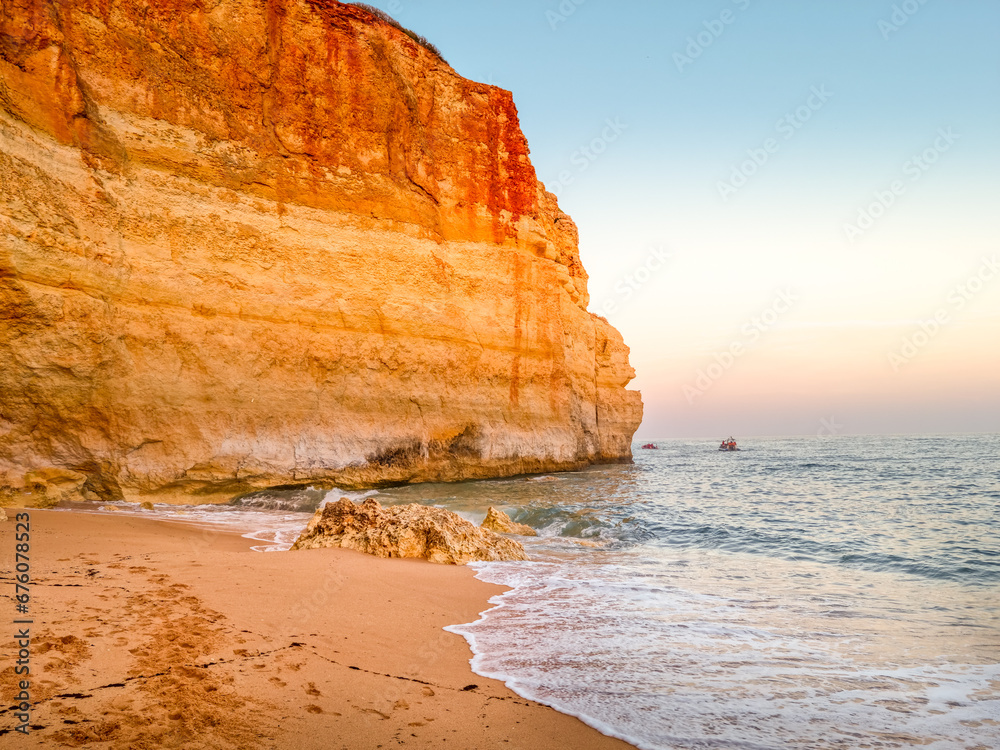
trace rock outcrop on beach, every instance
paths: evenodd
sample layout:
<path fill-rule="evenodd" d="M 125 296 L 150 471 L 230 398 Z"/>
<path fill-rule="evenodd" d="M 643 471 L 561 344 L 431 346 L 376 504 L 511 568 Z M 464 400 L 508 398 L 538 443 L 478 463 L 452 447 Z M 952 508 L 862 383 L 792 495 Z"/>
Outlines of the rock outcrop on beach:
<path fill-rule="evenodd" d="M 36 500 L 222 501 L 242 492 L 273 486 L 371 486 L 394 482 L 443 481 L 578 468 L 591 463 L 630 460 L 630 440 L 641 418 L 641 399 L 625 386 L 634 376 L 622 338 L 606 321 L 588 312 L 587 276 L 578 256 L 576 227 L 536 177 L 510 92 L 464 79 L 413 37 L 362 9 L 330 0 L 161 0 L 10 0 L 0 10 L 0 483 L 0 491 Z"/>
<path fill-rule="evenodd" d="M 384 508 L 372 497 L 358 505 L 346 497 L 320 508 L 293 546 L 292 550 L 343 547 L 385 558 L 421 558 L 437 563 L 462 565 L 473 561 L 515 561 L 527 559 L 522 544 L 478 527 L 454 513 L 442 508 L 413 504 Z"/>
<path fill-rule="evenodd" d="M 480 527 L 496 532 L 526 536 L 537 536 L 537 532 L 529 526 L 515 522 L 505 513 L 491 506 L 488 510 L 487 515 Z"/>

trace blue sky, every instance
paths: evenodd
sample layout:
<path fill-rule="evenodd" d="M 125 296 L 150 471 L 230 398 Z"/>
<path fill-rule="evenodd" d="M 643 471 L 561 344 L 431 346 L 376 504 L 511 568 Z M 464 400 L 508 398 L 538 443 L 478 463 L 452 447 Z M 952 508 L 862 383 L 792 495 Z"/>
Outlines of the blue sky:
<path fill-rule="evenodd" d="M 460 75 L 512 90 L 537 172 L 580 226 L 582 259 L 591 276 L 592 310 L 602 313 L 625 334 L 647 407 L 639 437 L 794 434 L 999 431 L 1000 415 L 1000 273 L 993 270 L 1000 247 L 1000 4 L 994 0 L 882 0 L 658 2 L 389 0 L 373 3 L 434 42 Z"/>

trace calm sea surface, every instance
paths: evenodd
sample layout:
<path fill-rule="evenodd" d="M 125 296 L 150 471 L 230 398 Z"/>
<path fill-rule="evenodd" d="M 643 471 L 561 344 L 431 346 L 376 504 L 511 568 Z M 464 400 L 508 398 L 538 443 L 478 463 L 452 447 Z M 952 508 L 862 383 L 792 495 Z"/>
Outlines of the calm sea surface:
<path fill-rule="evenodd" d="M 539 538 L 523 540 L 532 562 L 476 564 L 479 578 L 513 587 L 477 622 L 449 628 L 470 640 L 476 673 L 501 679 L 522 696 L 546 703 L 643 748 L 910 748 L 994 750 L 1000 746 L 1000 436 L 940 437 L 853 437 L 744 440 L 739 453 L 720 453 L 714 441 L 658 441 L 659 450 L 635 450 L 636 463 L 541 477 L 399 488 L 372 493 L 384 504 L 419 502 L 443 506 L 479 522 L 491 504 L 539 530 Z M 190 520 L 252 526 L 263 548 L 286 549 L 323 495 L 252 500 L 253 507 L 190 510 Z"/>

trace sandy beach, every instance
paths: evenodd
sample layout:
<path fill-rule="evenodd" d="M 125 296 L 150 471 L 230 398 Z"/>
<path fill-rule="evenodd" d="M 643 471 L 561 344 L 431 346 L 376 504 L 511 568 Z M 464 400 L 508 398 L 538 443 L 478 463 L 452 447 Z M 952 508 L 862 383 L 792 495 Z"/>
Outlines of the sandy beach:
<path fill-rule="evenodd" d="M 442 631 L 443 626 L 473 621 L 501 588 L 475 580 L 471 569 L 413 561 L 383 560 L 342 549 L 259 554 L 240 536 L 133 517 L 34 510 L 30 511 L 30 601 L 27 614 L 17 614 L 14 596 L 15 509 L 6 509 L 10 519 L 0 524 L 7 634 L 0 644 L 1 744 L 11 747 L 150 748 L 389 748 L 398 746 L 476 748 L 626 748 L 632 746 L 604 736 L 575 719 L 519 697 L 501 684 L 470 672 L 470 649 L 461 637 Z M 23 736 L 16 729 L 18 628 L 30 629 L 30 734 Z M 31 624 L 9 624 L 20 617 L 32 620 Z"/>

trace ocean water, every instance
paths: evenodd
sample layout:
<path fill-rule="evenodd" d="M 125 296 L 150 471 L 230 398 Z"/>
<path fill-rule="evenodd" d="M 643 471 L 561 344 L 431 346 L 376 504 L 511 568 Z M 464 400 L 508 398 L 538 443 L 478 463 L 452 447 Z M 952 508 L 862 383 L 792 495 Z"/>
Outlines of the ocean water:
<path fill-rule="evenodd" d="M 524 541 L 533 562 L 476 564 L 479 578 L 513 587 L 477 622 L 449 628 L 470 640 L 476 673 L 505 681 L 517 693 L 579 717 L 604 732 L 646 748 L 871 748 L 1000 749 L 1000 436 L 976 437 L 861 437 L 746 440 L 738 453 L 720 453 L 712 441 L 659 441 L 659 450 L 635 450 L 635 464 L 529 479 L 401 488 L 383 493 L 382 502 L 434 502 L 476 518 L 492 503 L 540 531 L 541 538 Z"/>
<path fill-rule="evenodd" d="M 846 437 L 743 440 L 740 453 L 720 453 L 713 441 L 658 440 L 659 450 L 635 450 L 636 463 L 540 477 L 403 487 L 368 493 L 262 493 L 231 507 L 180 510 L 158 506 L 157 512 L 199 524 L 228 525 L 261 542 L 258 550 L 286 550 L 319 504 L 335 497 L 375 495 L 384 505 L 418 502 L 443 506 L 479 523 L 491 504 L 539 531 L 537 538 L 522 538 L 531 562 L 475 564 L 478 578 L 512 587 L 477 621 L 448 628 L 470 641 L 476 673 L 502 680 L 519 694 L 575 715 L 604 732 L 648 749 L 739 748 L 995 750 L 1000 747 L 1000 436 Z"/>

